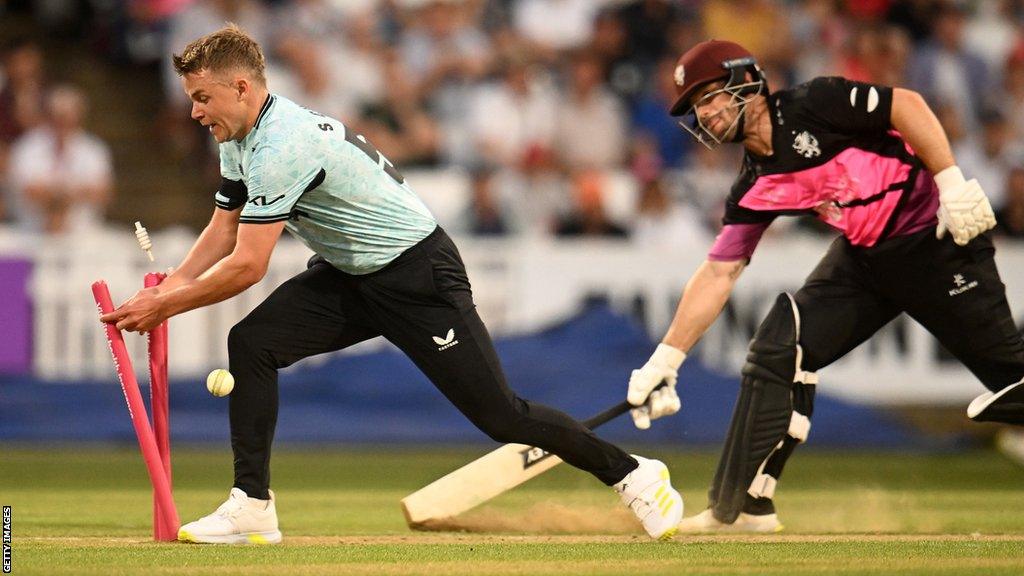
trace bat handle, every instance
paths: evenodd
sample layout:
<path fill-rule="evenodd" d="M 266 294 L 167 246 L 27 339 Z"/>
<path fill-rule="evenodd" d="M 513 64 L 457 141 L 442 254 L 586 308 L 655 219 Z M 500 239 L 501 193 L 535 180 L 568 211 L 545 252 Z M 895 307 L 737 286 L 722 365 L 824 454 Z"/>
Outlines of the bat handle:
<path fill-rule="evenodd" d="M 604 411 L 589 418 L 583 421 L 583 425 L 590 429 L 596 428 L 610 421 L 627 412 L 631 409 L 635 407 L 626 401 L 620 403 L 609 408 Z M 655 390 L 665 387 L 666 383 L 662 382 Z"/>

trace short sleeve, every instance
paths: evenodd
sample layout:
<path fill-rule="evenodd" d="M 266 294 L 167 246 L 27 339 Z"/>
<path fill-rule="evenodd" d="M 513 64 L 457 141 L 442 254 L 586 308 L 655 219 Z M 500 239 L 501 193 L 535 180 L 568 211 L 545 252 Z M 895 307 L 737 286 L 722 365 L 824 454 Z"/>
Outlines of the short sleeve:
<path fill-rule="evenodd" d="M 215 203 L 218 208 L 230 211 L 235 210 L 244 205 L 248 198 L 247 188 L 245 184 L 242 180 L 233 180 L 222 177 L 221 185 L 215 196 Z"/>
<path fill-rule="evenodd" d="M 708 253 L 707 258 L 712 261 L 727 261 L 750 260 L 764 232 L 770 226 L 770 222 L 743 224 L 728 224 L 723 227 Z"/>
<path fill-rule="evenodd" d="M 292 210 L 303 194 L 317 187 L 324 179 L 326 174 L 323 168 L 311 154 L 304 154 L 282 150 L 279 146 L 265 145 L 257 150 L 249 164 L 248 189 L 248 198 L 239 220 L 242 223 L 269 223 L 289 219 Z"/>
<path fill-rule="evenodd" d="M 893 89 L 890 87 L 849 80 L 841 77 L 820 77 L 806 83 L 806 100 L 804 110 L 817 121 L 837 132 L 858 134 L 886 132 L 891 128 L 891 114 Z"/>
<path fill-rule="evenodd" d="M 231 143 L 226 143 L 219 146 L 220 168 L 222 179 L 221 184 L 215 196 L 215 205 L 221 209 L 232 211 L 244 205 L 247 199 L 247 193 L 238 156 Z"/>
<path fill-rule="evenodd" d="M 732 196 L 726 200 L 726 204 L 722 221 L 723 225 L 742 224 L 769 224 L 777 217 L 776 213 L 755 210 L 742 206 L 736 198 Z"/>
<path fill-rule="evenodd" d="M 220 170 L 222 178 L 239 181 L 243 178 L 239 155 L 235 145 L 230 142 L 219 144 Z"/>

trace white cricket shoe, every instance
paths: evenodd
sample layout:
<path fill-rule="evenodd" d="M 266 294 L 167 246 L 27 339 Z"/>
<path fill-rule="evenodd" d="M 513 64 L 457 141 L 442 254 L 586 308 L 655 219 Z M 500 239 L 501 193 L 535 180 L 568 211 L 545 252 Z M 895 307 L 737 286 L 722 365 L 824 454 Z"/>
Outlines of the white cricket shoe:
<path fill-rule="evenodd" d="M 271 544 L 281 542 L 282 535 L 278 528 L 274 493 L 270 490 L 270 501 L 265 501 L 248 497 L 244 491 L 238 488 L 232 488 L 228 499 L 211 514 L 181 527 L 178 532 L 178 540 L 185 542 L 225 544 Z"/>
<path fill-rule="evenodd" d="M 678 528 L 679 532 L 685 533 L 773 533 L 782 531 L 783 527 L 775 513 L 763 515 L 754 515 L 746 513 L 740 513 L 736 521 L 730 524 L 723 523 L 714 517 L 710 508 L 694 516 L 685 519 L 680 522 Z"/>
<path fill-rule="evenodd" d="M 683 498 L 671 485 L 669 471 L 662 462 L 633 455 L 640 465 L 614 486 L 624 504 L 632 510 L 642 524 L 645 530 L 653 539 L 668 540 L 674 536 L 683 513 Z"/>

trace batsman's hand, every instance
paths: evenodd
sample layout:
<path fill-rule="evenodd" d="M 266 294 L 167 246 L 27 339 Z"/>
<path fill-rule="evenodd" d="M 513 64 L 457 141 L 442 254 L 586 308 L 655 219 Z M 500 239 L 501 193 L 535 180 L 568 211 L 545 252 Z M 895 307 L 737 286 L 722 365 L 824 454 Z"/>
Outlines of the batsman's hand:
<path fill-rule="evenodd" d="M 148 332 L 160 325 L 167 317 L 163 307 L 162 301 L 159 297 L 160 291 L 156 286 L 140 290 L 136 294 L 113 311 L 100 317 L 101 322 L 108 323 L 115 323 L 119 330 L 133 331 L 143 333 Z"/>
<path fill-rule="evenodd" d="M 659 344 L 652 356 L 642 368 L 632 371 L 627 392 L 627 402 L 636 407 L 630 411 L 635 426 L 640 429 L 648 429 L 652 420 L 679 412 L 681 403 L 676 391 L 676 386 L 679 367 L 686 358 L 686 354 L 682 351 L 666 344 Z M 666 385 L 658 388 L 662 383 Z"/>
<path fill-rule="evenodd" d="M 935 180 L 939 188 L 939 208 L 937 212 L 938 224 L 935 237 L 942 239 L 948 230 L 955 243 L 961 246 L 968 244 L 972 239 L 994 227 L 996 220 L 993 210 L 987 197 L 976 179 L 965 181 L 959 167 L 953 166 L 936 174 Z"/>

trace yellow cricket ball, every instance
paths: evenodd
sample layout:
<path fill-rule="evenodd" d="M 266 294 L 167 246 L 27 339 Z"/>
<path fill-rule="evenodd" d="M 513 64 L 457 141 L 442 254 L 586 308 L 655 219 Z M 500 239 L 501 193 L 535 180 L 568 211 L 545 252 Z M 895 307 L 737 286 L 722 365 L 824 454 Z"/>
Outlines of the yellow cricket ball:
<path fill-rule="evenodd" d="M 216 369 L 209 374 L 206 381 L 209 392 L 213 395 L 218 397 L 222 397 L 230 394 L 234 386 L 234 378 L 228 370 L 222 369 Z"/>

